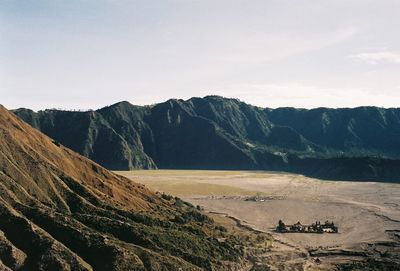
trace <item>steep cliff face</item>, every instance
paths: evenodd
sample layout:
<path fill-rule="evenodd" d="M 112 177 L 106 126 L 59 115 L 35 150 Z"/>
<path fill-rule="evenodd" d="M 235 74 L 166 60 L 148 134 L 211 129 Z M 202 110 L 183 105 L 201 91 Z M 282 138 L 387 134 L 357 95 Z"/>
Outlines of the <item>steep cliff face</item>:
<path fill-rule="evenodd" d="M 136 130 L 122 119 L 120 115 L 104 114 L 105 116 L 95 111 L 83 112 L 75 112 L 51 110 L 42 111 L 37 113 L 26 109 L 22 109 L 14 112 L 20 117 L 39 130 L 77 152 L 99 163 L 107 168 L 114 169 L 141 168 L 154 168 L 155 164 L 146 154 L 140 141 L 139 134 Z M 111 126 L 107 119 L 111 121 Z"/>
<path fill-rule="evenodd" d="M 157 194 L 137 183 L 108 171 L 99 165 L 65 147 L 58 142 L 37 131 L 0 105 L 0 270 L 181 270 L 228 270 L 229 264 L 234 265 L 241 255 L 241 251 L 235 247 L 236 241 L 232 236 L 219 230 L 213 221 L 190 205 L 177 198 Z M 78 118 L 87 120 L 80 126 L 86 130 L 96 118 L 92 112 Z M 217 241 L 217 237 L 225 237 L 227 241 L 223 243 Z M 56 120 L 62 116 L 57 116 L 49 120 Z"/>
<path fill-rule="evenodd" d="M 156 168 L 231 169 L 253 169 L 282 170 L 302 173 L 319 177 L 325 177 L 324 168 L 328 167 L 332 178 L 345 179 L 349 174 L 341 175 L 341 172 L 350 172 L 353 162 L 357 164 L 364 163 L 366 169 L 371 169 L 363 172 L 352 172 L 351 179 L 396 179 L 397 174 L 395 170 L 390 171 L 393 176 L 381 176 L 387 165 L 396 163 L 392 159 L 400 159 L 400 110 L 365 107 L 350 109 L 333 109 L 321 108 L 310 110 L 289 108 L 267 109 L 252 106 L 234 99 L 228 99 L 217 96 L 210 96 L 203 98 L 193 98 L 186 101 L 180 100 L 172 100 L 152 106 L 137 107 L 124 101 L 95 111 L 85 112 L 74 112 L 47 110 L 36 113 L 25 109 L 15 110 L 16 114 L 32 125 L 63 144 L 111 169 Z M 346 169 L 346 163 L 338 162 L 343 157 L 350 161 Z M 316 163 L 325 167 L 321 170 L 314 167 Z M 365 158 L 373 156 L 377 163 Z M 332 171 L 337 164 L 341 166 Z"/>
<path fill-rule="evenodd" d="M 400 140 L 398 135 L 400 135 L 400 109 L 387 109 L 372 107 L 360 107 L 351 109 L 333 109 L 321 108 L 310 110 L 301 110 L 290 108 L 284 108 L 267 111 L 267 116 L 275 125 L 291 127 L 306 138 L 316 144 L 332 151 L 339 151 L 348 155 L 379 155 L 385 157 L 400 158 Z"/>

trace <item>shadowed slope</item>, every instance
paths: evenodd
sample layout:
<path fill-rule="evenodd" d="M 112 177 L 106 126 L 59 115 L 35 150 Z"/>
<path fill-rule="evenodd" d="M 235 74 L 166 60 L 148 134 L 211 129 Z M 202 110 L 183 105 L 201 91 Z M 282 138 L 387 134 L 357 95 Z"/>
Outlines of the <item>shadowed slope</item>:
<path fill-rule="evenodd" d="M 139 133 L 131 127 L 127 127 L 124 116 L 123 106 L 116 111 L 122 111 L 121 115 L 115 116 L 110 112 L 109 118 L 115 120 L 112 127 L 103 116 L 96 111 L 80 112 L 75 112 L 51 110 L 44 111 L 37 114 L 30 110 L 26 109 L 18 110 L 18 116 L 25 120 L 34 127 L 39 129 L 47 135 L 61 142 L 66 146 L 83 155 L 99 163 L 108 168 L 116 169 L 135 168 L 155 168 L 154 162 L 145 154 L 140 139 L 134 136 Z M 127 116 L 131 117 L 132 113 Z"/>
<path fill-rule="evenodd" d="M 271 170 L 292 172 L 320 178 L 347 180 L 400 181 L 400 109 L 387 109 L 372 107 L 333 109 L 321 108 L 309 110 L 292 108 L 264 109 L 247 104 L 235 99 L 229 99 L 217 96 L 209 96 L 202 98 L 193 98 L 185 101 L 173 99 L 151 106 L 136 106 L 124 101 L 95 111 L 77 112 L 50 110 L 36 112 L 26 109 L 15 110 L 16 114 L 39 130 L 85 156 L 90 158 L 109 169 L 122 170 L 138 168 L 209 169 Z"/>
<path fill-rule="evenodd" d="M 229 235 L 220 231 L 211 220 L 186 203 L 176 198 L 158 195 L 141 185 L 106 170 L 100 166 L 64 147 L 31 127 L 0 106 L 0 269 L 23 270 L 170 270 L 227 269 L 228 263 L 236 261 L 242 253 L 234 247 L 234 239 Z M 219 235 L 227 238 L 223 244 L 216 240 Z"/>

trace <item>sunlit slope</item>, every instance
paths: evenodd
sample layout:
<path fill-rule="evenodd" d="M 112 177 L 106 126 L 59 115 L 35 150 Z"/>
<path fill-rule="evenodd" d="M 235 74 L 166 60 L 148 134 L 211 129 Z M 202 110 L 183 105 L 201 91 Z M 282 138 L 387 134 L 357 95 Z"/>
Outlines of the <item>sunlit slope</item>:
<path fill-rule="evenodd" d="M 0 106 L 0 269 L 25 270 L 179 270 L 197 270 L 206 269 L 225 270 L 229 264 L 237 261 L 241 254 L 240 250 L 234 247 L 235 243 L 229 234 L 219 231 L 212 221 L 192 207 L 177 198 L 163 197 L 132 181 L 108 171 L 84 157 L 66 148 L 34 129 Z M 217 242 L 218 235 L 227 238 L 225 243 Z"/>

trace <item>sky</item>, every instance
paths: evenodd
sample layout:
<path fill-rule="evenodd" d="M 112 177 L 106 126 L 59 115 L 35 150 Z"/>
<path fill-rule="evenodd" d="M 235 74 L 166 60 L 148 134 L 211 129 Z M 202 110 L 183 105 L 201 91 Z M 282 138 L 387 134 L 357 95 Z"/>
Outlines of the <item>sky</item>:
<path fill-rule="evenodd" d="M 95 109 L 124 100 L 140 105 L 152 104 L 174 98 L 184 99 L 214 95 L 236 98 L 254 105 L 272 108 L 290 106 L 306 108 L 323 107 L 352 107 L 366 105 L 385 107 L 400 107 L 400 1 L 395 0 L 152 0 L 0 0 L 0 103 L 10 109 L 24 107 L 36 110 L 48 108 L 79 109 Z"/>

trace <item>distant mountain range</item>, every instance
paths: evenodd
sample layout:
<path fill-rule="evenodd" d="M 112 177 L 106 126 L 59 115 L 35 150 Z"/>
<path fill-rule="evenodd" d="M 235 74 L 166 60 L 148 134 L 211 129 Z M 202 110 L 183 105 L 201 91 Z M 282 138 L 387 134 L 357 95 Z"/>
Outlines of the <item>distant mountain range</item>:
<path fill-rule="evenodd" d="M 282 108 L 274 109 L 255 107 L 235 99 L 229 99 L 217 96 L 208 96 L 203 98 L 194 98 L 187 100 L 171 100 L 150 106 L 136 106 L 124 101 L 95 111 L 79 112 L 56 110 L 48 110 L 36 112 L 28 109 L 18 109 L 13 112 L 25 121 L 62 144 L 99 163 L 109 169 L 124 170 L 139 168 L 215 169 L 268 170 L 293 172 L 326 179 L 399 181 L 400 177 L 400 108 L 387 109 L 372 107 L 345 108 L 341 109 L 318 108 L 310 110 L 291 108 Z"/>
<path fill-rule="evenodd" d="M 256 238 L 252 233 L 233 236 L 231 232 L 205 215 L 192 205 L 172 196 L 156 193 L 137 183 L 109 171 L 51 139 L 25 123 L 0 105 L 0 269 L 5 271 L 18 270 L 48 271 L 52 270 L 69 271 L 113 271 L 136 270 L 150 271 L 173 270 L 197 271 L 206 270 L 233 270 L 233 266 L 240 266 L 246 259 L 243 247 L 248 245 Z M 249 242 L 245 237 L 252 237 Z"/>

